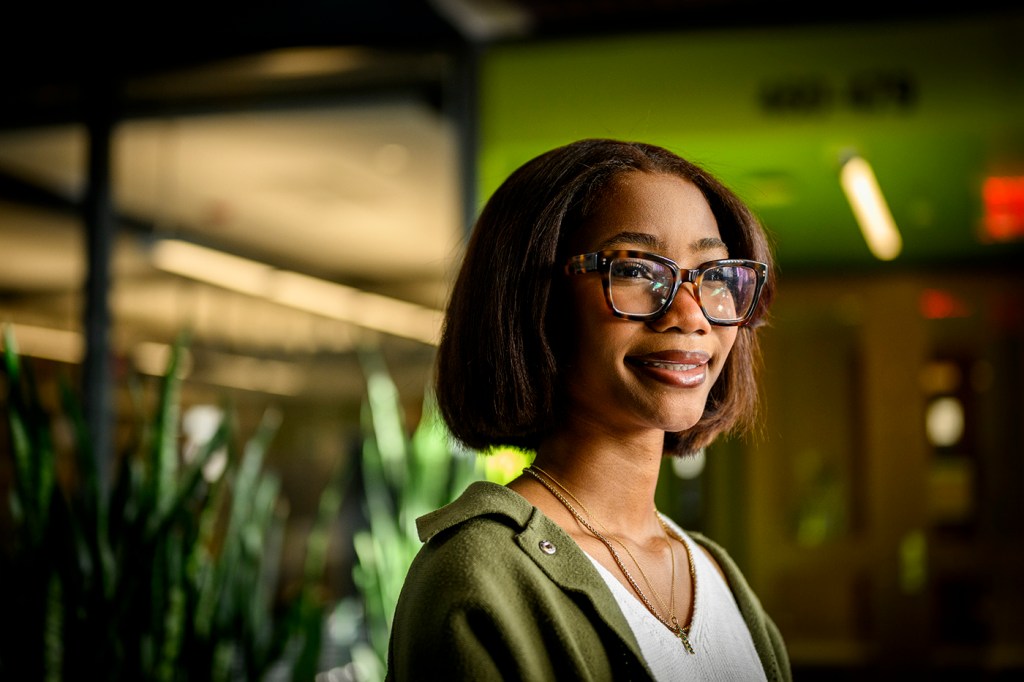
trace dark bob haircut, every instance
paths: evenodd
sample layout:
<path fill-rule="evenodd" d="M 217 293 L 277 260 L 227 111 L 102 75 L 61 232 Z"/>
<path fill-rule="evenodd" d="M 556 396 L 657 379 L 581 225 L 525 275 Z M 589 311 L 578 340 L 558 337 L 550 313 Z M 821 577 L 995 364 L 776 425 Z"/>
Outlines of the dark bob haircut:
<path fill-rule="evenodd" d="M 687 431 L 666 434 L 665 453 L 680 455 L 698 451 L 722 433 L 752 425 L 758 396 L 756 372 L 760 363 L 756 328 L 762 325 L 774 291 L 773 262 L 767 238 L 757 219 L 735 194 L 702 168 L 657 145 L 591 138 L 563 146 L 538 156 L 517 169 L 492 195 L 477 220 L 450 298 L 437 359 L 436 393 L 440 410 L 454 437 L 470 448 L 482 450 L 503 444 L 534 450 L 563 414 L 564 404 L 559 359 L 565 344 L 573 342 L 562 311 L 561 267 L 570 254 L 564 252 L 566 239 L 583 223 L 601 195 L 620 174 L 637 171 L 673 175 L 693 183 L 708 201 L 731 257 L 752 259 L 769 264 L 769 275 L 752 321 L 738 330 L 736 342 L 709 396 L 701 420 Z"/>

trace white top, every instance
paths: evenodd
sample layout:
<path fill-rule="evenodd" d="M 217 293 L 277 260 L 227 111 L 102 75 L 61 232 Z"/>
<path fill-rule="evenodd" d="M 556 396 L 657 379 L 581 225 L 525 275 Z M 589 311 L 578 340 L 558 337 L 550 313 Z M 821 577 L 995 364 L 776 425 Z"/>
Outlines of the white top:
<path fill-rule="evenodd" d="M 728 682 L 766 679 L 763 667 L 758 657 L 750 634 L 728 585 L 706 555 L 692 539 L 669 519 L 664 520 L 685 540 L 687 548 L 693 557 L 696 577 L 695 605 L 688 638 L 696 653 L 689 654 L 677 636 L 651 614 L 635 594 L 620 583 L 618 579 L 594 558 L 589 557 L 612 592 L 639 643 L 642 654 L 657 681 L 702 680 Z"/>

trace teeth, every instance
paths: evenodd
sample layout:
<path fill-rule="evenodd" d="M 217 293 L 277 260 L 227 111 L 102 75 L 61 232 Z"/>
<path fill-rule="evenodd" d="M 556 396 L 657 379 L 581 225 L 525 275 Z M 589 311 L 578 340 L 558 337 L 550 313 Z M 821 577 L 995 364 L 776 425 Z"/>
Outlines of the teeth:
<path fill-rule="evenodd" d="M 647 362 L 646 364 L 650 366 L 673 371 L 688 371 L 696 368 L 700 365 L 692 364 L 682 364 L 658 362 Z"/>

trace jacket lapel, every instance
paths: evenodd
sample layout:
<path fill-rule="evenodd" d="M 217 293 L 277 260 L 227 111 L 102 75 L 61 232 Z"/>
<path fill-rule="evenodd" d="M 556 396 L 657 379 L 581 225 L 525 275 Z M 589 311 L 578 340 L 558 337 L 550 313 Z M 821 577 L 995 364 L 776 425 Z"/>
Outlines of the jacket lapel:
<path fill-rule="evenodd" d="M 518 530 L 516 541 L 522 551 L 528 555 L 553 582 L 566 592 L 575 595 L 576 601 L 592 611 L 622 642 L 642 668 L 646 669 L 636 638 L 610 590 L 585 553 L 563 529 L 518 494 L 504 486 L 484 481 L 472 483 L 457 500 L 416 520 L 421 541 L 427 542 L 436 535 L 480 515 L 503 516 Z"/>

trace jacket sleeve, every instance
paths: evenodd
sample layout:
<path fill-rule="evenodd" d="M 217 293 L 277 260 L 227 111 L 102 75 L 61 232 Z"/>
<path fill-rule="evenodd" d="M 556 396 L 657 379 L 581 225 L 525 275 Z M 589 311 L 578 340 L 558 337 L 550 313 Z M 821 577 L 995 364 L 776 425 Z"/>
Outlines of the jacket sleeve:
<path fill-rule="evenodd" d="M 488 607 L 488 594 L 476 584 L 469 594 L 452 595 L 451 581 L 430 579 L 414 569 L 406 581 L 392 627 L 387 680 L 443 679 L 501 679 L 503 671 L 508 673 L 513 643 L 504 630 L 501 614 Z M 467 586 L 464 582 L 459 589 L 464 590 Z"/>

